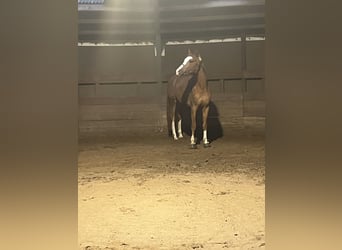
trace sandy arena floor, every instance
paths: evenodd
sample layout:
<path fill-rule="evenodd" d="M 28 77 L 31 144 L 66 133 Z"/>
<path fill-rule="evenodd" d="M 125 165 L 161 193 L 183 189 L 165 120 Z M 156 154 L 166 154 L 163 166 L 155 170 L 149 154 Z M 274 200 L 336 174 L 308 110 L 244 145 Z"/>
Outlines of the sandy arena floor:
<path fill-rule="evenodd" d="M 79 249 L 96 250 L 129 249 L 265 249 L 265 185 L 264 138 L 263 133 L 252 131 L 229 132 L 225 131 L 224 137 L 213 141 L 210 148 L 205 148 L 201 145 L 195 150 L 189 148 L 189 136 L 179 141 L 174 141 L 163 133 L 130 134 L 122 133 L 117 134 L 81 135 L 79 149 Z"/>

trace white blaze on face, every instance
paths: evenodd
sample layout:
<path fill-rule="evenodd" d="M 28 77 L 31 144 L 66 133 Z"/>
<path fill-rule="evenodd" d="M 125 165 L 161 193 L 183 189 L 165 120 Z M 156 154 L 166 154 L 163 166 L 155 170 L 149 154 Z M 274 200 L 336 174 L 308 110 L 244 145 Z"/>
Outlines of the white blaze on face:
<path fill-rule="evenodd" d="M 176 69 L 176 75 L 179 75 L 179 71 L 192 59 L 192 56 L 187 56 L 184 60 L 182 64 Z"/>

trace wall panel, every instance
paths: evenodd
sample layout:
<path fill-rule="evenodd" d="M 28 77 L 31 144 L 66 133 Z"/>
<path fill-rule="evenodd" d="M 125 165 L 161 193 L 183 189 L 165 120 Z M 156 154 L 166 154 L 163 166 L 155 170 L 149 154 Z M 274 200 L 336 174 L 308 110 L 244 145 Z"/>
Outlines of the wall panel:
<path fill-rule="evenodd" d="M 155 65 L 154 48 L 153 46 L 125 47 L 107 46 L 101 47 L 89 46 L 91 47 L 79 47 L 79 82 L 91 82 L 132 81 L 152 81 L 156 80 L 155 73 Z"/>
<path fill-rule="evenodd" d="M 94 85 L 83 85 L 79 86 L 80 106 L 80 125 L 81 131 L 127 129 L 131 128 L 137 129 L 141 128 L 160 131 L 166 129 L 166 82 L 187 55 L 188 48 L 199 50 L 208 72 L 209 84 L 212 94 L 212 100 L 218 112 L 215 119 L 219 119 L 222 125 L 230 127 L 240 128 L 244 126 L 244 117 L 263 117 L 265 108 L 264 97 L 264 80 L 253 79 L 247 80 L 247 89 L 244 88 L 241 69 L 241 42 L 184 45 L 165 45 L 165 54 L 162 58 L 162 77 L 164 82 L 161 86 L 156 82 L 155 59 L 153 46 L 128 47 L 79 47 L 80 72 L 80 82 L 89 83 Z M 247 66 L 250 73 L 259 76 L 263 76 L 264 64 L 264 41 L 247 41 Z"/>

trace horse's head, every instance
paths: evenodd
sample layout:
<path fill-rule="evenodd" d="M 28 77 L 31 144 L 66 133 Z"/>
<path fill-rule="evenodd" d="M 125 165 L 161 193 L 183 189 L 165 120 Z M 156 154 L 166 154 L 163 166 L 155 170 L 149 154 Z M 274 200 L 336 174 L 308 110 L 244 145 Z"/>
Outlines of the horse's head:
<path fill-rule="evenodd" d="M 184 60 L 182 64 L 178 67 L 176 71 L 176 75 L 184 75 L 195 74 L 198 72 L 202 62 L 202 60 L 198 51 L 193 51 L 189 49 L 188 50 L 188 55 Z"/>

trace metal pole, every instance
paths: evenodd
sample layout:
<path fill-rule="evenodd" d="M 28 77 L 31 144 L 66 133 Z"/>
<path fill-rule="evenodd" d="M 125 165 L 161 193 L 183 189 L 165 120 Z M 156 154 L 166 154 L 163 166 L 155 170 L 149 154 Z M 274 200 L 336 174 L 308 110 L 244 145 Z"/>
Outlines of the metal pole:
<path fill-rule="evenodd" d="M 247 81 L 246 77 L 247 69 L 247 64 L 246 47 L 246 35 L 244 32 L 241 36 L 241 68 L 243 81 L 244 87 L 244 92 L 248 91 L 247 90 Z"/>
<path fill-rule="evenodd" d="M 241 63 L 242 81 L 242 103 L 242 115 L 244 118 L 245 112 L 245 94 L 247 91 L 247 81 L 246 77 L 247 67 L 246 48 L 246 34 L 244 33 L 242 33 L 241 38 Z"/>
<path fill-rule="evenodd" d="M 156 63 L 156 79 L 160 90 L 159 93 L 162 94 L 162 73 L 161 60 L 162 44 L 160 30 L 160 15 L 159 4 L 159 0 L 155 0 L 154 5 L 154 9 L 155 33 L 155 37 Z"/>
<path fill-rule="evenodd" d="M 163 98 L 162 87 L 162 68 L 161 64 L 162 58 L 161 59 L 162 45 L 162 41 L 160 31 L 160 15 L 159 4 L 159 0 L 155 0 L 154 5 L 154 15 L 155 39 L 155 43 L 156 69 L 155 73 L 156 78 L 158 91 L 160 107 L 160 114 L 158 124 L 158 131 L 163 131 L 163 118 L 164 108 L 165 98 Z"/>
<path fill-rule="evenodd" d="M 155 39 L 156 57 L 156 79 L 158 83 L 160 90 L 160 94 L 162 90 L 162 75 L 161 56 L 162 46 L 161 41 L 161 37 L 159 33 L 157 33 Z"/>

